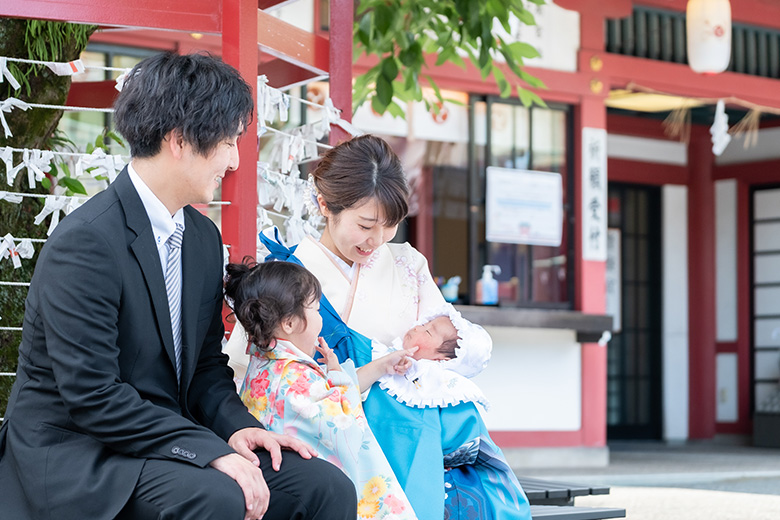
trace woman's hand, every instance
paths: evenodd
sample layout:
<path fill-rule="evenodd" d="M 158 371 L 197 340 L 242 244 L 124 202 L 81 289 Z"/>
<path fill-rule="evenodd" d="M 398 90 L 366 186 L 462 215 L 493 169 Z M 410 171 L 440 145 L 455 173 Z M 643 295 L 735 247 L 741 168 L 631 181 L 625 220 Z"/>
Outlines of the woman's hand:
<path fill-rule="evenodd" d="M 341 369 L 339 361 L 337 356 L 331 348 L 330 349 L 323 337 L 318 337 L 319 344 L 315 348 L 322 356 L 324 360 L 327 367 L 328 371 L 340 371 Z"/>

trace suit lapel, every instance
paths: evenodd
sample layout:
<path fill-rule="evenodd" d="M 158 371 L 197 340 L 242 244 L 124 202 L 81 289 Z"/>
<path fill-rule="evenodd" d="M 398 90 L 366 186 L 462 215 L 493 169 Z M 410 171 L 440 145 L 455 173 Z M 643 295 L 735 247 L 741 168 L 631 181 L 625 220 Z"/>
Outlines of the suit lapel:
<path fill-rule="evenodd" d="M 152 302 L 157 323 L 165 350 L 173 367 L 175 367 L 175 357 L 168 302 L 160 258 L 149 219 L 142 202 L 135 189 L 125 168 L 113 183 L 124 211 L 128 228 L 135 232 L 136 237 L 130 241 L 129 245 L 142 271 Z"/>
<path fill-rule="evenodd" d="M 198 355 L 196 342 L 197 328 L 197 321 L 199 317 L 199 307 L 202 302 L 203 283 L 206 278 L 206 267 L 201 258 L 202 252 L 200 248 L 202 241 L 200 232 L 188 211 L 190 207 L 186 207 L 184 212 L 185 218 L 185 229 L 182 247 L 182 377 L 181 387 L 186 389 L 194 371 L 195 363 Z"/>

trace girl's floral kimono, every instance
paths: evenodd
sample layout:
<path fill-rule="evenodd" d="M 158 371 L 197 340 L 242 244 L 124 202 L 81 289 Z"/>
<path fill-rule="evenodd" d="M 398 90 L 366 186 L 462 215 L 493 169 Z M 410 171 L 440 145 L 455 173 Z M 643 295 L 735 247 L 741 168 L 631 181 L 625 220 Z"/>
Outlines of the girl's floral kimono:
<path fill-rule="evenodd" d="M 364 405 L 370 426 L 419 518 L 434 520 L 448 518 L 490 520 L 531 520 L 530 509 L 527 498 L 500 450 L 493 442 L 473 401 L 448 406 L 420 408 L 403 405 L 375 383 Z M 426 258 L 407 243 L 401 244 L 387 243 L 376 249 L 365 264 L 342 265 L 332 253 L 311 237 L 306 237 L 292 250 L 281 244 L 276 230 L 268 229 L 259 238 L 271 253 L 267 258 L 299 262 L 316 276 L 330 305 L 321 305 L 323 328 L 321 333 L 342 361 L 350 356 L 359 366 L 371 360 L 370 343 L 366 352 L 343 352 L 334 347 L 338 341 L 334 331 L 343 329 L 344 323 L 365 337 L 389 345 L 394 338 L 402 335 L 422 317 L 446 304 L 430 274 Z M 478 353 L 471 363 L 481 369 L 489 360 L 489 348 L 483 360 Z M 325 311 L 331 305 L 343 323 L 335 323 Z M 472 377 L 479 371 L 466 373 L 458 370 L 464 377 Z"/>
<path fill-rule="evenodd" d="M 259 353 L 253 345 L 248 368 L 240 394 L 249 411 L 270 431 L 291 435 L 308 443 L 317 450 L 320 457 L 340 467 L 355 484 L 358 498 L 358 519 L 416 519 L 414 512 L 367 423 L 362 407 L 354 365 L 350 360 L 342 364 L 342 371 L 328 371 L 288 341 L 278 340 L 271 352 Z"/>

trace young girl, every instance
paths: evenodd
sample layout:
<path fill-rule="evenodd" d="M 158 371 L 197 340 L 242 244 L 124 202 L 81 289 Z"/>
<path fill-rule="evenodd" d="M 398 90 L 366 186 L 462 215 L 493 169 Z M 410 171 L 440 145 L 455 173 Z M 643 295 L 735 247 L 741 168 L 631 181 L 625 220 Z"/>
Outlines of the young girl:
<path fill-rule="evenodd" d="M 255 265 L 233 264 L 227 265 L 226 296 L 250 341 L 250 363 L 239 395 L 250 411 L 270 431 L 292 435 L 311 444 L 322 458 L 338 466 L 352 479 L 358 494 L 358 519 L 385 518 L 416 519 L 415 514 L 368 425 L 361 406 L 361 392 L 368 389 L 378 378 L 386 374 L 402 374 L 409 365 L 408 357 L 417 349 L 400 350 L 374 360 L 356 371 L 353 362 L 349 360 L 340 365 L 336 356 L 319 335 L 322 325 L 319 307 L 321 288 L 316 278 L 303 267 L 289 262 L 269 262 Z M 314 362 L 315 352 L 319 352 L 327 363 L 325 368 Z"/>

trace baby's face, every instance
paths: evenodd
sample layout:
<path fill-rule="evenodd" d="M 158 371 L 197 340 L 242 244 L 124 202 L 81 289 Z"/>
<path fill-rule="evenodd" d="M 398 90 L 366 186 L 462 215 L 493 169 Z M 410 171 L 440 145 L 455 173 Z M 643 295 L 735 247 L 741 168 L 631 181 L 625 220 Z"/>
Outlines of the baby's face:
<path fill-rule="evenodd" d="M 414 353 L 412 357 L 417 360 L 423 359 L 434 360 L 444 360 L 449 359 L 443 354 L 437 351 L 445 340 L 450 339 L 457 338 L 457 331 L 451 321 L 447 316 L 440 316 L 428 322 L 410 329 L 405 335 L 403 339 L 403 347 L 406 349 L 417 346 L 418 350 Z"/>

